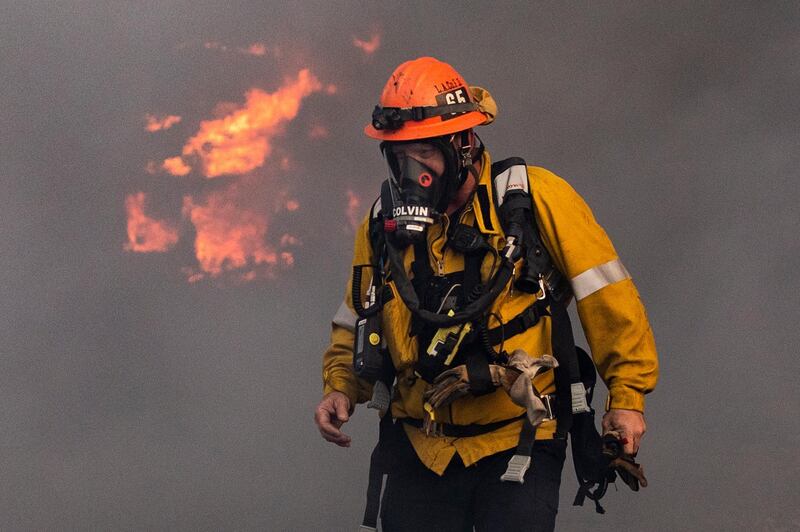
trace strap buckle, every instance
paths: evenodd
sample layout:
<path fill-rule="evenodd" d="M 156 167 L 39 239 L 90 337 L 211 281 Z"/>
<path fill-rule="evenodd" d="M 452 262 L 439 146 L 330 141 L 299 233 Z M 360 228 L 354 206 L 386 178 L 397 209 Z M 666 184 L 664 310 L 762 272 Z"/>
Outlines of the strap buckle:
<path fill-rule="evenodd" d="M 420 121 L 426 118 L 425 107 L 418 106 L 410 108 L 411 119 L 414 121 Z"/>
<path fill-rule="evenodd" d="M 573 414 L 587 413 L 592 412 L 587 400 L 587 393 L 585 388 L 583 382 L 578 382 L 570 384 L 571 396 L 571 408 Z"/>
<path fill-rule="evenodd" d="M 509 461 L 506 472 L 500 477 L 501 481 L 512 482 L 516 482 L 520 484 L 524 484 L 524 476 L 531 464 L 531 457 L 529 456 L 519 454 L 515 454 Z"/>
<path fill-rule="evenodd" d="M 547 287 L 545 279 L 543 275 L 540 275 L 538 279 L 539 288 L 540 288 L 539 292 L 537 296 L 537 300 L 544 300 L 547 295 Z"/>
<path fill-rule="evenodd" d="M 552 394 L 548 394 L 540 397 L 547 411 L 547 416 L 543 419 L 550 420 L 555 419 L 554 409 L 552 404 L 553 398 Z"/>
<path fill-rule="evenodd" d="M 426 421 L 420 429 L 424 433 L 426 437 L 444 437 L 444 426 L 442 423 L 434 421 L 427 421 Z"/>

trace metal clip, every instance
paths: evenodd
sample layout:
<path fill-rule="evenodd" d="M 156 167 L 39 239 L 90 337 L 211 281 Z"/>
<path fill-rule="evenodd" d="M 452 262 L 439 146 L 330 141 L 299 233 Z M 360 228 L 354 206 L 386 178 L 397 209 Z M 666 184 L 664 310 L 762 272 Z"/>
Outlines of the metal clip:
<path fill-rule="evenodd" d="M 438 436 L 439 431 L 441 430 L 440 425 L 435 419 L 435 411 L 429 403 L 425 402 L 423 406 L 427 414 L 422 425 L 421 430 L 427 437 L 434 436 Z"/>
<path fill-rule="evenodd" d="M 423 425 L 420 430 L 424 433 L 426 437 L 444 437 L 444 432 L 443 426 L 440 422 L 433 421 L 428 418 L 426 418 L 423 423 Z"/>
<path fill-rule="evenodd" d="M 520 484 L 524 484 L 524 476 L 531 464 L 531 458 L 530 456 L 515 454 L 509 461 L 506 472 L 500 477 L 501 481 L 512 482 L 516 482 Z"/>
<path fill-rule="evenodd" d="M 550 420 L 555 419 L 555 416 L 553 410 L 551 399 L 551 395 L 544 395 L 540 397 L 547 411 L 547 415 L 546 420 Z"/>
<path fill-rule="evenodd" d="M 537 295 L 537 300 L 541 300 L 545 299 L 547 294 L 546 291 L 546 285 L 545 280 L 543 275 L 540 275 L 538 281 L 539 286 L 540 290 L 539 291 L 539 295 Z"/>

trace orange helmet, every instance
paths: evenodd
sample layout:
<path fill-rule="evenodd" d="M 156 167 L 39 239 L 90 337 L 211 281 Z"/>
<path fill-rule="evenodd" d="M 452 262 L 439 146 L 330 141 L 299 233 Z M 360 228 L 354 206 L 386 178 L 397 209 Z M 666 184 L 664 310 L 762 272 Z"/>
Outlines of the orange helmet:
<path fill-rule="evenodd" d="M 402 64 L 395 70 L 384 87 L 380 102 L 373 112 L 372 122 L 363 129 L 367 136 L 384 141 L 402 141 L 435 137 L 451 134 L 491 121 L 491 117 L 483 113 L 465 81 L 453 67 L 432 57 L 422 57 Z"/>

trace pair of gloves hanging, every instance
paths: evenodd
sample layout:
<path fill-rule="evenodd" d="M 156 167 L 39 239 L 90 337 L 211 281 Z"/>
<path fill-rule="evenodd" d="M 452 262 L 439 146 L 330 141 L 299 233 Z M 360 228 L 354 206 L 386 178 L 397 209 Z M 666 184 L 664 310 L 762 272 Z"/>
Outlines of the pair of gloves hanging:
<path fill-rule="evenodd" d="M 533 378 L 539 373 L 557 367 L 558 363 L 551 355 L 546 354 L 538 358 L 532 358 L 523 350 L 517 349 L 511 355 L 506 366 L 490 364 L 489 367 L 492 383 L 495 387 L 501 387 L 507 392 L 514 403 L 526 409 L 527 418 L 535 428 L 547 417 L 548 411 L 532 384 Z M 428 410 L 434 410 L 448 405 L 457 399 L 470 394 L 470 382 L 466 365 L 459 365 L 441 373 L 423 395 Z"/>

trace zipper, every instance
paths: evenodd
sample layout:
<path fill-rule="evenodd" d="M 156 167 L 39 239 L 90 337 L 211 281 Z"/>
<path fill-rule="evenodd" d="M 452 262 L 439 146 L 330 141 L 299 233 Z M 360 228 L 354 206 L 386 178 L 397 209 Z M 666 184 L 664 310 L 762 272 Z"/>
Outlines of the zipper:
<path fill-rule="evenodd" d="M 433 258 L 435 257 L 434 248 L 435 243 L 446 236 L 449 223 L 449 219 L 447 215 L 443 215 L 440 225 L 441 231 L 439 235 L 429 242 L 429 255 Z M 437 275 L 441 277 L 445 275 L 444 260 L 445 249 L 443 247 L 440 259 L 435 260 L 437 269 Z"/>

